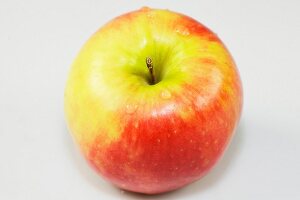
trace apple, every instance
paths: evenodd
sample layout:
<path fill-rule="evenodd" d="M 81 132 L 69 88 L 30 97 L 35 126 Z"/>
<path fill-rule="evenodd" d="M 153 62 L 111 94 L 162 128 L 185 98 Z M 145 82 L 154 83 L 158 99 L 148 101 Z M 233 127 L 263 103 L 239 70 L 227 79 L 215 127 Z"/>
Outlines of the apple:
<path fill-rule="evenodd" d="M 237 68 L 230 54 L 217 35 L 200 23 L 188 16 L 167 10 L 143 8 L 117 17 L 102 27 L 88 40 L 79 53 L 73 64 L 66 83 L 64 104 L 67 124 L 72 135 L 89 164 L 108 181 L 123 189 L 140 193 L 153 194 L 174 190 L 202 178 L 213 167 L 223 154 L 231 139 L 240 117 L 242 105 L 242 91 L 241 82 Z"/>

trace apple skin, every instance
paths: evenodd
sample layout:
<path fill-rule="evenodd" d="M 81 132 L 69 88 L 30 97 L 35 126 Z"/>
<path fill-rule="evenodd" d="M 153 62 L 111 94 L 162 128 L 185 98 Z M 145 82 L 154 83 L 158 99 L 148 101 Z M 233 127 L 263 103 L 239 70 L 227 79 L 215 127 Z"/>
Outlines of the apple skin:
<path fill-rule="evenodd" d="M 65 112 L 68 128 L 89 164 L 102 176 L 115 185 L 123 189 L 140 193 L 155 194 L 174 190 L 197 180 L 207 174 L 221 157 L 229 143 L 240 118 L 242 106 L 242 88 L 238 71 L 230 54 L 222 42 L 214 33 L 197 21 L 187 16 L 172 11 L 146 8 L 142 8 L 116 18 L 97 31 L 86 43 L 73 63 L 68 79 L 65 91 Z M 149 84 L 149 72 L 145 63 L 146 56 L 152 58 L 157 83 L 153 85 Z"/>

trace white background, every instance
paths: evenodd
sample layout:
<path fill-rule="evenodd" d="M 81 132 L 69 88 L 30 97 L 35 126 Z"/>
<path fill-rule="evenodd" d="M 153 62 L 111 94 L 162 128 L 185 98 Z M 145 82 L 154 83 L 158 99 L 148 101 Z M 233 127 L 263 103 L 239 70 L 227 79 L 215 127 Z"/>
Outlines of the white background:
<path fill-rule="evenodd" d="M 229 199 L 257 200 L 264 199 L 300 199 L 300 24 L 300 1 L 270 1 L 243 1 L 199 0 L 189 1 L 115 1 L 86 0 L 26 1 L 0 0 L 0 200 L 21 200 L 85 199 L 89 200 L 110 199 Z M 63 96 L 65 82 L 70 65 L 81 47 L 91 34 L 110 19 L 125 12 L 139 8 L 144 5 L 157 8 L 165 8 L 184 13 L 200 21 L 217 33 L 231 51 L 239 68 L 243 82 L 245 99 L 243 114 L 237 133 L 228 151 L 211 173 L 201 180 L 177 191 L 161 195 L 151 196 L 140 195 L 122 191 L 110 185 L 97 176 L 87 165 L 77 150 L 66 128 L 63 112 Z"/>

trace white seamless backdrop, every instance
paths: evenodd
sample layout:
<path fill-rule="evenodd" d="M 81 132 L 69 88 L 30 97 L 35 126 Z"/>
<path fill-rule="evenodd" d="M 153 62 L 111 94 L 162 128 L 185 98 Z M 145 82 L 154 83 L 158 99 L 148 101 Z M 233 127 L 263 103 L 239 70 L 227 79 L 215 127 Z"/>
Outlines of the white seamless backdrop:
<path fill-rule="evenodd" d="M 1 0 L 0 5 L 0 199 L 9 200 L 98 199 L 218 199 L 227 200 L 300 199 L 300 36 L 300 1 L 294 0 L 282 1 L 278 0 L 250 1 L 231 0 L 227 1 L 213 0 L 167 1 L 139 1 L 55 0 L 49 1 L 29 0 L 25 1 L 9 0 Z M 153 196 L 139 195 L 117 189 L 97 176 L 87 165 L 79 153 L 66 128 L 63 111 L 63 96 L 65 82 L 70 65 L 81 47 L 91 34 L 111 18 L 146 5 L 155 8 L 165 8 L 183 13 L 197 19 L 218 34 L 232 54 L 240 71 L 244 88 L 244 108 L 242 118 L 237 133 L 224 157 L 213 170 L 202 180 L 174 192 Z"/>

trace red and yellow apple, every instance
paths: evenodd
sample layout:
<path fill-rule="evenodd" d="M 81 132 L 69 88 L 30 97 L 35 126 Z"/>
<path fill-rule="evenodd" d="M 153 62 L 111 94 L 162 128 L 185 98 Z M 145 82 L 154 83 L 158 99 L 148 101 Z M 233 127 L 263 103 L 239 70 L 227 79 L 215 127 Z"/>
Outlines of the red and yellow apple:
<path fill-rule="evenodd" d="M 152 194 L 174 190 L 203 177 L 216 163 L 223 154 L 231 139 L 240 117 L 242 104 L 242 92 L 241 83 L 237 69 L 229 52 L 219 38 L 211 31 L 203 25 L 190 17 L 181 14 L 166 10 L 143 8 L 115 18 L 97 31 L 86 43 L 73 63 L 68 79 L 65 91 L 65 113 L 68 127 L 83 154 L 92 167 L 110 182 L 123 189 L 136 192 Z"/>

